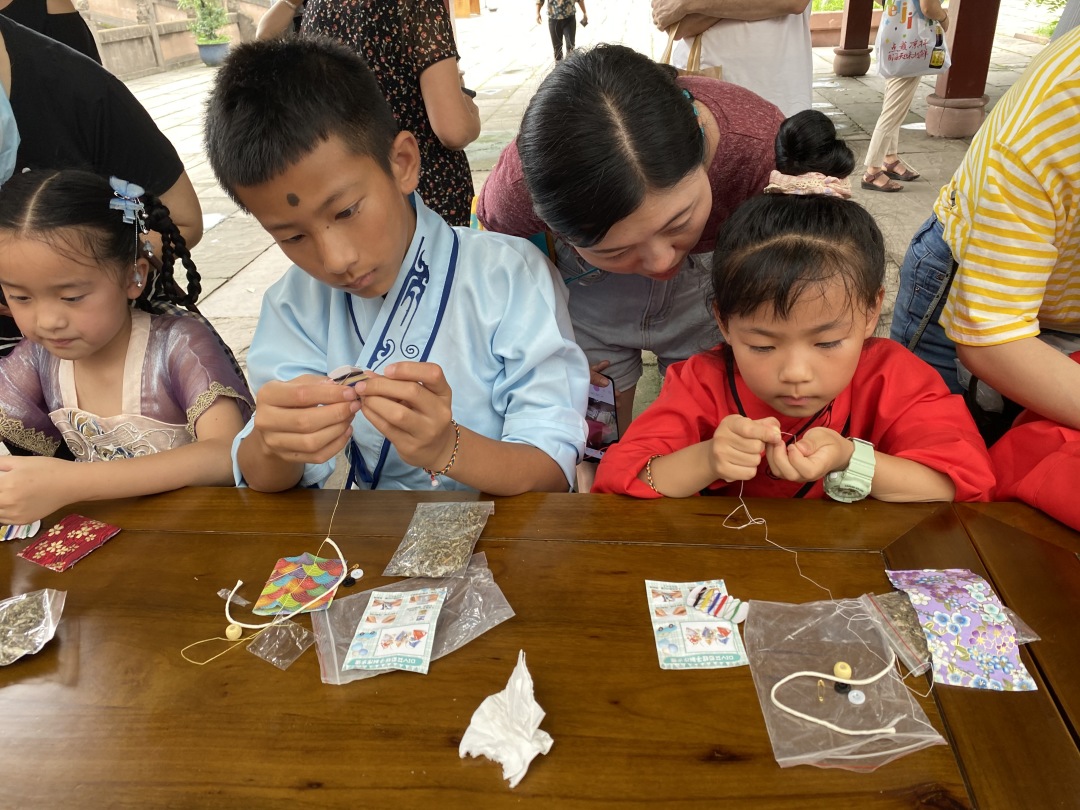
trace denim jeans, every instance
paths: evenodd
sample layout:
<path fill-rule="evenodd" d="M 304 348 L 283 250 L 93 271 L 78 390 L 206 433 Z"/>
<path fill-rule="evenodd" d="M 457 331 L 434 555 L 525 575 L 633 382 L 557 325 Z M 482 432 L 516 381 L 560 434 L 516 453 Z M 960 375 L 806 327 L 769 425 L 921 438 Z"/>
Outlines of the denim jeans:
<path fill-rule="evenodd" d="M 950 249 L 943 239 L 943 225 L 932 215 L 916 232 L 908 248 L 900 269 L 900 281 L 890 334 L 892 339 L 905 345 L 939 372 L 951 391 L 961 394 L 964 390 L 957 379 L 956 354 L 955 344 L 947 338 L 939 322 L 954 272 L 954 261 Z"/>

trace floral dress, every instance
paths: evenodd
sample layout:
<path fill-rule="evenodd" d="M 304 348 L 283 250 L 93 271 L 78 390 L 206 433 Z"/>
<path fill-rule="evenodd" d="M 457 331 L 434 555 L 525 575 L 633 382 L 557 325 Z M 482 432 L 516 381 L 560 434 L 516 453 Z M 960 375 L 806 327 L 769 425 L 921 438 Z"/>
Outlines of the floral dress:
<path fill-rule="evenodd" d="M 473 186 L 470 168 L 465 152 L 450 150 L 443 146 L 430 125 L 421 93 L 420 74 L 432 65 L 447 58 L 459 58 L 444 0 L 307 0 L 301 33 L 308 36 L 328 36 L 352 48 L 367 60 L 402 130 L 410 131 L 420 144 L 421 168 L 418 191 L 425 204 L 452 225 L 469 225 Z"/>
<path fill-rule="evenodd" d="M 103 461 L 149 455 L 196 441 L 195 425 L 200 416 L 221 397 L 236 401 L 245 422 L 253 411 L 250 391 L 219 343 L 215 334 L 194 317 L 162 315 L 152 316 L 140 310 L 132 310 L 131 334 L 125 358 L 121 414 L 106 417 L 88 412 L 79 406 L 72 361 L 56 358 L 39 345 L 24 339 L 8 357 L 0 359 L 0 439 L 38 455 L 52 456 L 63 441 L 78 461 Z"/>

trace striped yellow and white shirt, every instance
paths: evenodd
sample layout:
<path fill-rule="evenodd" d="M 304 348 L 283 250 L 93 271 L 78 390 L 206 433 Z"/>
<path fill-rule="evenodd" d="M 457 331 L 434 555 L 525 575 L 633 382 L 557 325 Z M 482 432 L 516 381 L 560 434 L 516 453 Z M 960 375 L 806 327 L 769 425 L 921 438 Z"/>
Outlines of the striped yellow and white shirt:
<path fill-rule="evenodd" d="M 996 345 L 1038 335 L 1042 328 L 1080 334 L 1080 27 L 1045 49 L 993 109 L 974 138 L 963 162 L 940 194 L 934 211 L 944 227 L 944 238 L 960 265 L 940 320 L 950 340 L 963 345 Z"/>

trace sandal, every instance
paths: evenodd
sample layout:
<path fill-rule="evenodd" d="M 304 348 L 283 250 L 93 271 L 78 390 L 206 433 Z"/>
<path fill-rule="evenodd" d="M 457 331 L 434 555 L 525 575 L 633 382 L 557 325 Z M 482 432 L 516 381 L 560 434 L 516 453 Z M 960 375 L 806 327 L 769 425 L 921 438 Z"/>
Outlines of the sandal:
<path fill-rule="evenodd" d="M 865 173 L 862 178 L 861 187 L 864 189 L 885 192 L 898 192 L 903 190 L 903 186 L 893 181 L 887 179 L 886 183 L 882 185 L 878 185 L 875 181 L 888 174 L 883 170 L 873 174 Z"/>
<path fill-rule="evenodd" d="M 896 180 L 907 182 L 913 181 L 921 177 L 920 173 L 904 165 L 902 160 L 900 159 L 892 163 L 884 162 L 884 172 L 887 177 Z M 896 172 L 897 166 L 904 166 L 904 172 Z"/>

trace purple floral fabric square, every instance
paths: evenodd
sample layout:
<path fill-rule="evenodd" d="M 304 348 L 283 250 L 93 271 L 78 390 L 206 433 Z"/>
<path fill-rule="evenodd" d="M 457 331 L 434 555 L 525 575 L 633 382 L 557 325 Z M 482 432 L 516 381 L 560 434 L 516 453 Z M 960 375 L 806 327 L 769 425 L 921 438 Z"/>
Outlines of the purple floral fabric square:
<path fill-rule="evenodd" d="M 967 569 L 886 571 L 893 585 L 907 593 L 918 615 L 926 637 L 933 662 L 934 681 L 938 683 L 999 691 L 1034 691 L 1037 687 L 1019 657 L 1015 629 L 1005 614 L 1000 601 L 988 583 Z"/>

